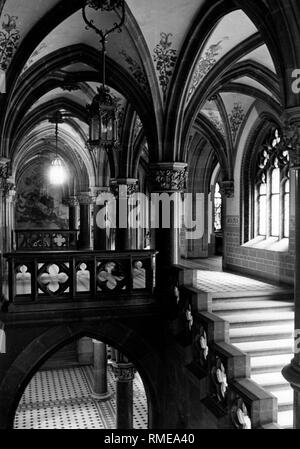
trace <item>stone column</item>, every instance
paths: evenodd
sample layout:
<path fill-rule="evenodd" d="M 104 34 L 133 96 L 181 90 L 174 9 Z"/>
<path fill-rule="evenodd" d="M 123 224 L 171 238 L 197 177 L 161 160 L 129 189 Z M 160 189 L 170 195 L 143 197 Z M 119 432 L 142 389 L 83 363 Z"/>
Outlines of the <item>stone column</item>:
<path fill-rule="evenodd" d="M 135 371 L 135 367 L 124 358 L 117 357 L 118 362 L 113 362 L 112 365 L 113 372 L 116 380 L 116 429 L 133 429 L 133 382 Z"/>
<path fill-rule="evenodd" d="M 13 179 L 9 175 L 9 159 L 4 158 L 0 158 L 0 188 L 1 210 L 1 245 L 0 249 L 4 252 L 9 252 L 13 250 L 12 235 L 14 230 L 15 220 L 15 204 L 16 194 L 15 187 Z"/>
<path fill-rule="evenodd" d="M 103 217 L 108 215 L 107 205 L 108 199 L 108 195 L 110 192 L 110 187 L 98 187 L 94 189 L 95 204 L 94 205 L 93 229 L 94 235 L 94 250 L 103 251 L 109 250 L 109 240 L 110 230 L 108 226 L 104 228 L 104 224 L 102 218 Z M 101 214 L 101 220 L 98 220 L 99 214 Z M 101 226 L 99 226 L 99 222 L 101 222 Z"/>
<path fill-rule="evenodd" d="M 223 225 L 222 234 L 222 255 L 223 257 L 222 262 L 222 266 L 225 270 L 227 266 L 227 261 L 226 257 L 228 252 L 227 249 L 227 245 L 230 244 L 229 239 L 232 239 L 233 232 L 231 226 L 232 226 L 228 217 L 228 210 L 230 206 L 229 201 L 234 199 L 234 181 L 227 180 L 220 183 L 220 192 L 222 196 L 222 221 Z"/>
<path fill-rule="evenodd" d="M 80 224 L 79 247 L 80 250 L 89 250 L 91 247 L 91 228 L 90 230 L 91 222 L 91 214 L 90 207 L 93 202 L 93 198 L 91 196 L 89 192 L 83 192 L 78 195 L 78 199 L 80 206 Z"/>
<path fill-rule="evenodd" d="M 179 243 L 180 233 L 182 226 L 182 194 L 186 188 L 187 174 L 187 165 L 183 163 L 159 163 L 151 166 L 151 247 L 156 249 L 158 253 L 156 261 L 156 281 L 157 293 L 169 316 L 172 308 L 177 308 L 176 299 L 174 293 L 176 279 L 174 279 L 172 266 L 178 263 L 179 259 Z M 158 208 L 158 198 L 162 199 Z"/>
<path fill-rule="evenodd" d="M 114 195 L 116 199 L 116 225 L 115 248 L 116 251 L 133 250 L 137 248 L 137 229 L 133 227 L 130 221 L 130 210 L 129 199 L 131 195 L 137 192 L 137 179 L 117 179 L 111 180 L 111 191 Z"/>
<path fill-rule="evenodd" d="M 78 208 L 79 204 L 78 199 L 76 196 L 71 196 L 65 200 L 66 205 L 69 207 L 69 230 L 74 231 L 72 230 L 77 230 L 78 226 Z"/>
<path fill-rule="evenodd" d="M 94 355 L 94 377 L 93 392 L 92 396 L 96 399 L 102 401 L 109 399 L 111 396 L 111 394 L 108 390 L 107 379 L 107 349 L 106 344 L 93 339 Z"/>
<path fill-rule="evenodd" d="M 84 338 L 80 338 L 77 342 L 77 357 L 79 364 L 84 365 L 88 365 L 92 364 L 94 352 L 93 343 L 92 339 L 88 337 L 82 337 Z"/>
<path fill-rule="evenodd" d="M 282 140 L 282 147 L 290 151 L 290 168 L 295 174 L 295 196 L 294 200 L 295 204 L 295 263 L 294 292 L 295 314 L 295 354 L 290 364 L 283 369 L 282 373 L 285 378 L 291 385 L 294 390 L 294 429 L 300 429 L 300 108 L 295 108 L 286 112 L 285 117 L 285 125 L 284 136 Z"/>

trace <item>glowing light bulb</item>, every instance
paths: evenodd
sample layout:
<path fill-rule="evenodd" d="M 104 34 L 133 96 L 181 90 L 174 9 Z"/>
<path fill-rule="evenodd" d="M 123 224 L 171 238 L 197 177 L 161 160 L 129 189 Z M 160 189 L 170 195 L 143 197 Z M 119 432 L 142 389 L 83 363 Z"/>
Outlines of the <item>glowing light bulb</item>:
<path fill-rule="evenodd" d="M 61 159 L 57 158 L 56 158 L 52 161 L 49 173 L 49 179 L 50 183 L 55 185 L 59 185 L 63 184 L 66 180 L 67 179 L 67 175 Z"/>

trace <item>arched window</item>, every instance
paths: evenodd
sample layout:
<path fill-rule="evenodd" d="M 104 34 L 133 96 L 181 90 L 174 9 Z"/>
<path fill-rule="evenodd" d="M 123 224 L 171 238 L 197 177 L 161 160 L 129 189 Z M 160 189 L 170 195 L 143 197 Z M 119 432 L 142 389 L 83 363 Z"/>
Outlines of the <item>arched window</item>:
<path fill-rule="evenodd" d="M 280 208 L 280 168 L 275 168 L 270 172 L 271 182 L 270 202 L 271 206 L 271 237 L 279 237 L 280 228 L 279 224 Z"/>
<path fill-rule="evenodd" d="M 278 130 L 271 133 L 258 154 L 256 162 L 256 168 L 255 195 L 256 199 L 255 212 L 255 218 L 256 228 L 255 237 L 260 236 L 267 238 L 272 237 L 280 239 L 289 237 L 289 209 L 290 193 L 289 170 L 289 152 L 280 146 L 281 139 Z"/>
<path fill-rule="evenodd" d="M 214 228 L 215 232 L 220 232 L 222 229 L 222 196 L 220 190 L 220 184 L 216 183 L 215 187 L 214 198 Z"/>
<path fill-rule="evenodd" d="M 258 224 L 258 234 L 262 236 L 266 236 L 266 232 L 267 228 L 266 224 L 267 218 L 267 188 L 266 183 L 262 182 L 258 187 L 258 204 L 257 208 Z"/>
<path fill-rule="evenodd" d="M 290 183 L 289 179 L 284 180 L 283 193 L 283 203 L 284 215 L 283 219 L 284 223 L 283 228 L 283 237 L 288 239 L 289 235 L 289 223 L 290 203 Z"/>

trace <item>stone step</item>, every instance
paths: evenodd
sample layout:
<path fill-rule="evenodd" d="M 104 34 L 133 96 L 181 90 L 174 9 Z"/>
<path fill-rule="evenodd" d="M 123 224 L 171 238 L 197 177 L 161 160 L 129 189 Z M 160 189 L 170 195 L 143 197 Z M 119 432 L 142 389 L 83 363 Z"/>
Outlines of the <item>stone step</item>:
<path fill-rule="evenodd" d="M 258 312 L 256 311 L 244 312 L 236 313 L 219 312 L 218 316 L 230 322 L 230 324 L 238 324 L 238 323 L 250 325 L 252 323 L 263 323 L 265 324 L 274 322 L 293 321 L 294 319 L 294 311 L 270 311 Z"/>
<path fill-rule="evenodd" d="M 293 395 L 294 395 L 293 391 L 291 387 L 287 387 L 286 389 L 282 389 L 278 390 L 279 389 L 274 389 L 270 391 L 276 398 L 277 396 L 278 404 L 278 410 L 282 411 L 286 411 L 292 408 L 293 404 Z"/>
<path fill-rule="evenodd" d="M 271 301 L 261 300 L 245 301 L 241 301 L 225 300 L 227 301 L 219 300 L 213 300 L 213 304 L 212 309 L 214 313 L 219 312 L 234 311 L 239 312 L 243 311 L 262 310 L 267 310 L 271 309 L 274 311 L 280 311 L 284 310 L 289 311 L 294 311 L 294 304 L 290 302 L 286 301 Z"/>
<path fill-rule="evenodd" d="M 283 411 L 278 411 L 278 425 L 283 428 L 286 429 L 292 429 L 293 427 L 293 409 L 289 410 Z"/>
<path fill-rule="evenodd" d="M 279 340 L 268 340 L 254 341 L 248 342 L 235 343 L 235 346 L 243 352 L 245 352 L 251 356 L 284 354 L 288 353 L 292 353 L 293 349 L 293 343 L 294 343 L 292 339 L 283 339 Z"/>
<path fill-rule="evenodd" d="M 293 328 L 294 322 L 295 321 L 286 317 L 281 320 L 280 321 L 279 316 L 276 320 L 273 316 L 270 320 L 258 319 L 251 321 L 240 320 L 236 319 L 236 321 L 231 322 L 228 320 L 232 329 L 240 328 L 242 327 L 246 327 L 250 329 L 255 328 L 259 326 L 265 326 L 265 328 L 271 327 L 278 326 L 282 325 L 283 323 L 288 325 L 290 329 L 290 333 Z M 276 338 L 276 334 L 273 334 L 275 337 Z M 250 336 L 251 334 L 251 329 L 250 331 Z"/>
<path fill-rule="evenodd" d="M 273 340 L 281 338 L 284 339 L 288 339 L 293 338 L 294 332 L 294 323 L 288 322 L 284 324 L 278 324 L 274 326 L 271 325 L 265 326 L 260 325 L 247 327 L 249 326 L 245 325 L 241 327 L 234 328 L 230 327 L 230 339 L 232 344 L 237 344 L 235 343 L 246 341 Z"/>
<path fill-rule="evenodd" d="M 251 379 L 262 387 L 268 391 L 273 391 L 274 389 L 279 390 L 284 390 L 290 387 L 289 383 L 285 380 L 281 373 L 281 371 L 278 371 L 274 372 L 256 374 L 252 374 Z"/>
<path fill-rule="evenodd" d="M 251 375 L 261 373 L 268 373 L 281 370 L 285 366 L 290 363 L 294 355 L 292 354 L 281 354 L 279 355 L 263 356 L 251 357 Z"/>

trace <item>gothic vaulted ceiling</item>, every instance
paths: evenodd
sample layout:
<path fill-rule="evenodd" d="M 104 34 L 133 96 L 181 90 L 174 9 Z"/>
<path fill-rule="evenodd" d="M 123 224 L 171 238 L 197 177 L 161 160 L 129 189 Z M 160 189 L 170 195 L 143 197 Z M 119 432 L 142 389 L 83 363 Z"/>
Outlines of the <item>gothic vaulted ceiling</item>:
<path fill-rule="evenodd" d="M 153 161 L 160 159 L 188 159 L 194 134 L 200 134 L 214 150 L 216 138 L 223 151 L 224 164 L 229 176 L 241 137 L 263 110 L 275 116 L 280 114 L 283 106 L 282 91 L 279 81 L 278 66 L 258 25 L 233 0 L 226 3 L 230 6 L 221 10 L 217 3 L 203 0 L 126 0 L 126 20 L 121 32 L 116 32 L 109 36 L 107 44 L 107 82 L 119 102 L 120 116 L 120 133 L 125 155 L 123 159 L 125 176 L 135 175 L 141 157 Z M 61 125 L 60 145 L 65 157 L 74 153 L 79 167 L 84 163 L 90 178 L 90 184 L 94 183 L 93 162 L 85 146 L 88 133 L 86 105 L 91 102 L 101 78 L 101 63 L 99 38 L 93 30 L 86 28 L 81 11 L 83 0 L 0 0 L 0 69 L 6 80 L 6 90 L 2 89 L 0 118 L 1 122 L 2 156 L 15 160 L 14 169 L 31 155 L 40 154 L 43 148 L 49 152 L 53 151 L 54 124 L 49 123 L 49 115 L 59 108 L 66 116 L 65 123 Z M 106 28 L 117 19 L 115 13 L 101 13 L 88 8 L 89 17 L 102 28 Z M 170 149 L 164 154 L 166 143 L 170 143 Z"/>

